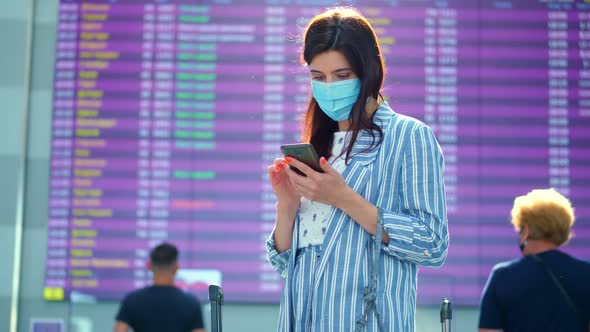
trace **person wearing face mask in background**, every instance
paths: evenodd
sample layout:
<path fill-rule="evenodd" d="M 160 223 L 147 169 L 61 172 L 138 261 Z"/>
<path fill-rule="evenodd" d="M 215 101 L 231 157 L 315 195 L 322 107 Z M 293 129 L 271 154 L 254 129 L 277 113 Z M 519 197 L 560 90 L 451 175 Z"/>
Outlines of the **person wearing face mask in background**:
<path fill-rule="evenodd" d="M 271 184 L 277 198 L 275 227 L 266 243 L 270 264 L 286 279 L 279 314 L 278 331 L 414 331 L 417 279 L 419 266 L 439 267 L 445 262 L 449 240 L 443 179 L 443 156 L 432 130 L 420 121 L 394 112 L 380 94 L 385 72 L 382 55 L 377 38 L 368 21 L 357 11 L 349 7 L 329 9 L 313 18 L 304 32 L 302 62 L 310 69 L 312 93 L 303 124 L 302 141 L 311 143 L 317 152 L 323 172 L 318 172 L 293 158 L 278 158 L 268 169 Z M 289 164 L 301 170 L 305 176 L 294 173 Z"/>
<path fill-rule="evenodd" d="M 516 198 L 512 211 L 512 223 L 519 234 L 519 247 L 524 257 L 496 265 L 491 273 L 482 295 L 479 328 L 479 332 L 518 331 L 571 332 L 590 331 L 590 262 L 577 259 L 559 250 L 571 237 L 570 229 L 575 221 L 574 212 L 569 200 L 553 189 L 538 189 Z"/>

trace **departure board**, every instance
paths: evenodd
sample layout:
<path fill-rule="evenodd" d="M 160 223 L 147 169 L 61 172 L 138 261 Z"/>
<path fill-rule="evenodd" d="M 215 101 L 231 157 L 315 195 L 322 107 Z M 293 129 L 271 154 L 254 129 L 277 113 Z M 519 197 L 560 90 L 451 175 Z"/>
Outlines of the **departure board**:
<path fill-rule="evenodd" d="M 280 153 L 280 144 L 299 142 L 300 120 L 310 93 L 309 71 L 299 64 L 300 35 L 310 17 L 335 2 L 298 0 L 235 1 L 141 0 L 83 1 L 62 0 L 59 5 L 52 118 L 48 244 L 44 298 L 48 300 L 94 301 L 119 299 L 128 291 L 151 284 L 151 275 L 145 268 L 150 248 L 166 240 L 178 246 L 181 252 L 177 285 L 206 299 L 207 284 L 222 285 L 227 302 L 279 302 L 283 281 L 266 260 L 265 242 L 274 226 L 275 200 L 265 170 Z M 418 118 L 433 128 L 446 157 L 445 180 L 451 241 L 446 264 L 441 268 L 419 270 L 418 304 L 436 304 L 445 296 L 460 305 L 476 305 L 492 265 L 519 256 L 517 236 L 509 222 L 513 198 L 534 189 L 553 187 L 572 199 L 577 216 L 574 237 L 564 250 L 585 259 L 590 258 L 590 6 L 585 1 L 491 1 L 370 0 L 339 3 L 357 6 L 371 21 L 379 36 L 388 72 L 383 93 L 396 112 Z"/>

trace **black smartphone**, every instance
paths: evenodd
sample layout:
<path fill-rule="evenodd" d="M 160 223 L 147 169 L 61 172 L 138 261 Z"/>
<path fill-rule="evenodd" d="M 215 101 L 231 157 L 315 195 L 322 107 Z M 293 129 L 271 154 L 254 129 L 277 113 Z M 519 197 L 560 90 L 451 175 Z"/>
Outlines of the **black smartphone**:
<path fill-rule="evenodd" d="M 281 150 L 284 156 L 294 158 L 304 163 L 316 171 L 324 173 L 320 166 L 320 162 L 315 150 L 311 144 L 307 143 L 298 143 L 296 144 L 289 144 L 281 145 Z M 295 167 L 291 165 L 288 166 L 297 173 L 305 176 L 305 174 Z"/>

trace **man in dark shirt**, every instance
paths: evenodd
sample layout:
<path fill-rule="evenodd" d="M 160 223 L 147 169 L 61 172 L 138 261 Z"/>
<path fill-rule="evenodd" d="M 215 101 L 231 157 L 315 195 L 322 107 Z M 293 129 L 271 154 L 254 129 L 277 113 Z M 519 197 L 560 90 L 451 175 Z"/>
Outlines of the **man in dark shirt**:
<path fill-rule="evenodd" d="M 205 332 L 200 304 L 196 297 L 179 289 L 174 286 L 174 279 L 178 266 L 178 249 L 172 245 L 165 243 L 154 248 L 150 254 L 149 268 L 153 273 L 153 285 L 142 289 L 136 290 L 128 294 L 123 301 L 116 318 L 117 321 L 114 332 L 127 332 L 130 326 L 136 332 Z"/>
<path fill-rule="evenodd" d="M 512 222 L 520 234 L 520 246 L 524 257 L 496 265 L 489 278 L 482 295 L 479 328 L 479 332 L 514 331 L 573 332 L 590 331 L 590 263 L 573 257 L 556 249 L 570 239 L 570 229 L 574 221 L 574 214 L 569 200 L 552 189 L 547 190 L 534 190 L 525 196 L 517 197 L 512 212 Z"/>

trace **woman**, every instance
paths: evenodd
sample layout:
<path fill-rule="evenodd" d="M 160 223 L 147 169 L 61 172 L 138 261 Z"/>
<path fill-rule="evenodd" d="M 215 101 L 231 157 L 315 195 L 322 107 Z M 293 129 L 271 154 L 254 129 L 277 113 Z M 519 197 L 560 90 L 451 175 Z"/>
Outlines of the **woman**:
<path fill-rule="evenodd" d="M 286 280 L 280 310 L 279 331 L 413 331 L 418 267 L 422 265 L 440 267 L 447 255 L 448 238 L 443 177 L 443 158 L 438 144 L 430 128 L 416 120 L 393 112 L 380 94 L 384 76 L 384 67 L 378 41 L 368 21 L 352 8 L 334 8 L 314 17 L 304 32 L 302 61 L 309 66 L 313 95 L 309 102 L 304 123 L 303 140 L 311 143 L 319 155 L 323 172 L 317 172 L 295 159 L 278 157 L 268 169 L 273 189 L 277 199 L 275 228 L 267 242 L 268 258 L 272 265 Z M 301 176 L 287 166 L 292 165 L 307 175 Z"/>

